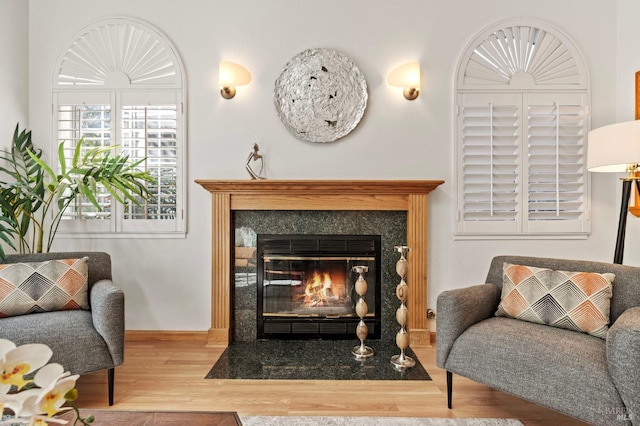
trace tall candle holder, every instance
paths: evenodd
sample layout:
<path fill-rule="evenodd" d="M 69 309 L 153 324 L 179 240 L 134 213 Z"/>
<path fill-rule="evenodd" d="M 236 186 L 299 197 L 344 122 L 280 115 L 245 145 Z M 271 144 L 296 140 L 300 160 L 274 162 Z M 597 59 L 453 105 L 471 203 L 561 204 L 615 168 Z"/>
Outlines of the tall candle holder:
<path fill-rule="evenodd" d="M 358 361 L 359 360 L 368 358 L 374 355 L 374 350 L 370 347 L 365 345 L 364 341 L 368 335 L 368 328 L 364 320 L 365 317 L 368 311 L 368 307 L 364 299 L 364 296 L 367 291 L 367 284 L 363 274 L 368 272 L 368 266 L 353 266 L 352 270 L 359 274 L 355 284 L 355 290 L 359 297 L 355 307 L 356 313 L 360 319 L 360 320 L 356 328 L 356 335 L 360 341 L 360 345 L 353 346 L 352 353 Z"/>
<path fill-rule="evenodd" d="M 396 369 L 400 369 L 409 368 L 415 366 L 415 360 L 405 355 L 405 350 L 410 344 L 409 333 L 406 327 L 408 320 L 408 311 L 406 305 L 409 295 L 409 290 L 406 281 L 408 270 L 408 263 L 406 258 L 410 249 L 408 246 L 395 246 L 394 250 L 400 253 L 401 257 L 396 264 L 396 271 L 401 279 L 396 288 L 396 295 L 401 303 L 396 312 L 396 319 L 401 328 L 396 335 L 396 343 L 402 353 L 392 356 L 390 361 Z"/>

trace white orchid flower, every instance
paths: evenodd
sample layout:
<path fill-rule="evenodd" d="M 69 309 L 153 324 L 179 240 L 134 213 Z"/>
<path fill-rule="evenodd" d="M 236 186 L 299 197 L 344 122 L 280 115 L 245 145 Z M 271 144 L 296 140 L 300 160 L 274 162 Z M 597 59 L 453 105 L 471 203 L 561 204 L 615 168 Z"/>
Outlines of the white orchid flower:
<path fill-rule="evenodd" d="M 15 343 L 9 340 L 5 339 L 0 339 L 0 360 L 4 359 L 4 355 L 10 350 L 15 349 L 16 347 Z"/>
<path fill-rule="evenodd" d="M 34 378 L 34 382 L 38 388 L 19 393 L 18 395 L 29 392 L 27 396 L 22 399 L 22 405 L 20 408 L 20 417 L 32 417 L 44 414 L 50 417 L 59 412 L 70 408 L 61 408 L 66 401 L 64 397 L 68 391 L 74 388 L 78 375 L 70 376 L 70 372 L 64 372 L 63 368 L 60 364 L 52 363 L 41 368 L 36 374 Z"/>
<path fill-rule="evenodd" d="M 5 358 L 5 354 L 11 350 L 16 348 L 16 344 L 11 341 L 4 339 L 0 339 L 0 374 L 4 371 Z M 11 388 L 11 385 L 0 382 L 0 395 L 4 395 L 8 393 Z"/>
<path fill-rule="evenodd" d="M 23 407 L 26 400 L 33 397 L 37 397 L 40 393 L 40 389 L 28 389 L 21 392 L 8 395 L 6 395 L 5 402 L 5 407 L 11 410 L 16 418 L 23 417 Z M 0 425 L 4 424 L 0 422 Z"/>
<path fill-rule="evenodd" d="M 62 405 L 66 402 L 65 395 L 70 391 L 75 388 L 76 381 L 79 376 L 77 375 L 65 377 L 59 380 L 51 387 L 46 392 L 42 393 L 38 401 L 38 405 L 40 410 L 44 411 L 47 415 L 52 416 L 62 410 Z"/>
<path fill-rule="evenodd" d="M 35 384 L 40 387 L 40 394 L 36 401 L 37 407 L 40 413 L 45 413 L 50 416 L 55 414 L 60 411 L 62 406 L 66 401 L 65 397 L 66 393 L 74 388 L 79 375 L 72 375 L 68 372 L 64 372 L 63 367 L 59 364 L 53 363 L 45 366 L 38 371 L 34 378 Z"/>
<path fill-rule="evenodd" d="M 10 425 L 45 426 L 51 424 L 67 424 L 68 421 L 52 417 L 54 414 L 73 409 L 69 407 L 61 407 L 66 401 L 65 397 L 69 391 L 74 390 L 78 375 L 72 375 L 57 363 L 47 364 L 52 355 L 52 351 L 48 346 L 41 344 L 29 344 L 18 346 L 6 339 L 0 339 L 0 414 L 6 409 L 13 412 L 13 416 L 0 421 L 0 426 Z M 33 380 L 25 380 L 25 376 L 34 373 Z M 18 392 L 7 393 L 16 385 Z M 26 385 L 31 383 L 28 389 L 24 389 Z"/>
<path fill-rule="evenodd" d="M 69 372 L 65 372 L 63 366 L 57 363 L 51 363 L 44 366 L 38 371 L 34 377 L 34 384 L 39 387 L 43 389 L 48 387 L 56 382 L 60 379 L 69 375 Z"/>
<path fill-rule="evenodd" d="M 63 409 L 57 409 L 51 414 L 48 413 L 46 409 L 48 407 L 43 407 L 41 401 L 46 400 L 48 392 L 43 392 L 43 389 L 32 389 L 27 392 L 35 391 L 29 394 L 23 401 L 20 413 L 16 415 L 16 419 L 19 420 L 25 424 L 48 424 L 42 421 L 55 421 L 58 423 L 66 423 L 63 421 L 59 421 L 59 419 L 54 419 L 50 416 L 59 412 L 71 409 L 70 407 Z M 39 423 L 30 423 L 30 421 L 35 421 L 39 419 Z M 63 400 L 60 405 L 65 402 Z"/>
<path fill-rule="evenodd" d="M 52 350 L 47 346 L 43 344 L 26 344 L 14 348 L 7 351 L 4 356 L 4 362 L 0 371 L 0 384 L 5 385 L 15 385 L 20 389 L 30 382 L 24 379 L 24 376 L 35 371 L 47 364 L 52 355 Z"/>

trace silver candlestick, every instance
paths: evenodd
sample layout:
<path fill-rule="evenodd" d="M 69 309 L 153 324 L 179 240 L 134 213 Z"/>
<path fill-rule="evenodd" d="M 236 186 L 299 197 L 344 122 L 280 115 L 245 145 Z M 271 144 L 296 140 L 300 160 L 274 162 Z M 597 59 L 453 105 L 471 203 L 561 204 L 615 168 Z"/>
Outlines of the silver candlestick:
<path fill-rule="evenodd" d="M 370 347 L 365 345 L 364 341 L 368 335 L 368 328 L 364 320 L 365 317 L 368 311 L 368 306 L 364 300 L 364 296 L 367 291 L 367 283 L 362 274 L 367 273 L 369 268 L 366 266 L 355 266 L 351 269 L 359 274 L 358 278 L 355 284 L 356 293 L 360 296 L 355 306 L 356 312 L 360 320 L 356 328 L 356 335 L 360 341 L 360 345 L 354 346 L 352 350 L 352 353 L 357 360 L 368 358 L 374 355 L 374 350 Z"/>
<path fill-rule="evenodd" d="M 410 344 L 409 333 L 406 327 L 408 320 L 408 311 L 406 305 L 409 295 L 408 287 L 406 280 L 408 269 L 408 263 L 406 258 L 410 249 L 408 246 L 395 246 L 394 250 L 400 253 L 401 257 L 396 264 L 396 273 L 400 276 L 401 280 L 396 289 L 396 295 L 401 303 L 400 307 L 396 310 L 396 319 L 401 327 L 396 336 L 396 343 L 402 352 L 398 355 L 392 356 L 390 361 L 396 369 L 402 369 L 415 366 L 415 360 L 405 355 L 405 350 Z"/>

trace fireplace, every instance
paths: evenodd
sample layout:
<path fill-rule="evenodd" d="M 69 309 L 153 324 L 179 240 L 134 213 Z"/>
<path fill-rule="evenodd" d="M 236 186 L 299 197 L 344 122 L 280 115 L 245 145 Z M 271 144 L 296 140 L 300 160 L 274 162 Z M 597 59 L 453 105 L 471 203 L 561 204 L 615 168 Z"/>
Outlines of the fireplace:
<path fill-rule="evenodd" d="M 431 343 L 427 320 L 427 300 L 428 194 L 445 182 L 441 180 L 224 180 L 197 179 L 197 183 L 211 194 L 211 326 L 208 331 L 207 343 L 212 346 L 227 346 L 231 340 L 232 326 L 232 259 L 233 246 L 232 231 L 236 213 L 252 211 L 266 212 L 271 211 L 406 211 L 406 235 L 402 238 L 411 249 L 411 259 L 408 276 L 411 280 L 411 296 L 408 302 L 411 345 Z"/>
<path fill-rule="evenodd" d="M 354 339 L 356 326 L 360 320 L 355 311 L 356 294 L 353 286 L 358 276 L 353 270 L 353 266 L 367 266 L 369 271 L 366 275 L 368 290 L 364 298 L 369 308 L 364 320 L 368 327 L 370 338 L 380 338 L 381 332 L 381 237 L 377 235 L 275 235 L 258 234 L 257 241 L 257 333 L 259 339 L 278 338 L 291 338 Z"/>

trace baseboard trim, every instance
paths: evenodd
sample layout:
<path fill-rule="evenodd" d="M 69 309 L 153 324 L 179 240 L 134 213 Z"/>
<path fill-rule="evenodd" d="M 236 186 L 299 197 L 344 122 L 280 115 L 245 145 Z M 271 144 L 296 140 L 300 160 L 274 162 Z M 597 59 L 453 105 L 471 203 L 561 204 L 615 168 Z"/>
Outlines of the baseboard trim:
<path fill-rule="evenodd" d="M 208 343 L 208 331 L 169 331 L 147 330 L 125 330 L 125 341 L 187 341 Z M 436 344 L 436 332 L 430 332 L 430 342 L 432 346 Z"/>
<path fill-rule="evenodd" d="M 206 344 L 208 335 L 207 331 L 170 331 L 148 330 L 125 330 L 125 341 L 183 341 L 200 342 Z"/>

